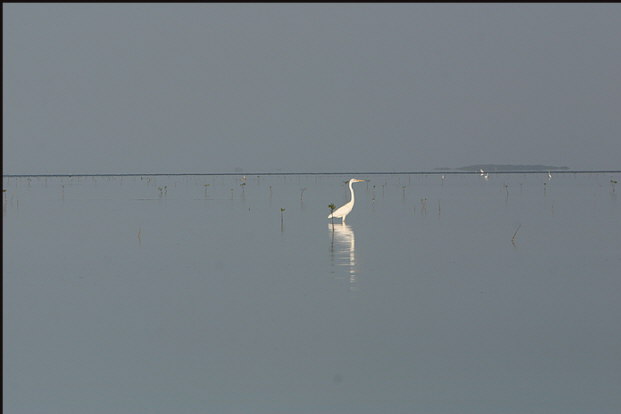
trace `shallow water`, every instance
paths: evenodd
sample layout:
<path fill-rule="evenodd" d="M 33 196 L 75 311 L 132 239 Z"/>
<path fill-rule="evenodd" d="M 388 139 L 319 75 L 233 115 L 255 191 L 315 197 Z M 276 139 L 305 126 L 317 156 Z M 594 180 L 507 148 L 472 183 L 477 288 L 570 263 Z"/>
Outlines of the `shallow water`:
<path fill-rule="evenodd" d="M 355 184 L 356 204 L 345 225 L 328 221 L 329 205 L 347 202 L 346 176 L 322 175 L 272 176 L 208 176 L 4 178 L 4 409 L 12 414 L 61 413 L 481 413 L 621 413 L 621 271 L 621 206 L 609 174 L 492 174 L 487 181 L 477 174 L 431 175 L 369 175 L 370 182 Z"/>

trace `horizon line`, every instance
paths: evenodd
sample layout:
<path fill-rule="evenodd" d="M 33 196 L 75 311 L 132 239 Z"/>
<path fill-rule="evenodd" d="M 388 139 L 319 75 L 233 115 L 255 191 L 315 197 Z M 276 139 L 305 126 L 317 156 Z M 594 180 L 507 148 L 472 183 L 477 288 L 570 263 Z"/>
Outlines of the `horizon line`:
<path fill-rule="evenodd" d="M 206 176 L 229 175 L 254 175 L 258 176 L 265 175 L 421 175 L 460 174 L 480 174 L 480 171 L 474 171 L 435 170 L 433 171 L 367 171 L 333 172 L 245 172 L 219 172 L 199 173 L 193 172 L 171 173 L 75 173 L 71 174 L 67 173 L 53 174 L 55 173 L 43 174 L 2 174 L 3 178 L 45 177 L 129 177 L 152 176 Z M 487 173 L 498 174 L 531 174 L 553 172 L 556 174 L 599 173 L 621 173 L 621 170 L 559 170 L 551 169 L 549 170 L 488 170 Z"/>

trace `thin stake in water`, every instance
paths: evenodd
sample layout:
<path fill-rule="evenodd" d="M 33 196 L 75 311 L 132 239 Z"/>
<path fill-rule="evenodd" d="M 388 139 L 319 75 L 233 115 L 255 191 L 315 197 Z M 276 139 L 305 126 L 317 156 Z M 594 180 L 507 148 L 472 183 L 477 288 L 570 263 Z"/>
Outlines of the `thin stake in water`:
<path fill-rule="evenodd" d="M 519 224 L 513 235 L 512 239 L 511 240 L 513 245 L 515 245 L 515 239 L 518 232 L 521 226 L 521 224 Z"/>

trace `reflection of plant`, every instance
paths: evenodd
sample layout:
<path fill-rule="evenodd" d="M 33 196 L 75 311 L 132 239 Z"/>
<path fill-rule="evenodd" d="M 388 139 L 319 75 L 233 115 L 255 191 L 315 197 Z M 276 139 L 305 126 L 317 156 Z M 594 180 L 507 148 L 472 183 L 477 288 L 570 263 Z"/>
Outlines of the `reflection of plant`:
<path fill-rule="evenodd" d="M 331 214 L 332 215 L 333 213 L 335 209 L 335 204 L 332 203 L 327 206 L 330 208 Z M 331 218 L 332 228 L 334 232 L 334 217 L 332 216 Z"/>
<path fill-rule="evenodd" d="M 425 197 L 420 199 L 421 205 L 421 213 L 424 214 L 426 213 L 426 206 L 427 198 Z"/>
<path fill-rule="evenodd" d="M 515 239 L 518 232 L 521 226 L 521 224 L 519 224 L 513 235 L 512 240 L 511 240 L 513 245 L 515 245 Z"/>
<path fill-rule="evenodd" d="M 300 198 L 301 202 L 303 199 L 303 195 L 304 191 L 308 188 L 302 188 L 301 191 Z"/>

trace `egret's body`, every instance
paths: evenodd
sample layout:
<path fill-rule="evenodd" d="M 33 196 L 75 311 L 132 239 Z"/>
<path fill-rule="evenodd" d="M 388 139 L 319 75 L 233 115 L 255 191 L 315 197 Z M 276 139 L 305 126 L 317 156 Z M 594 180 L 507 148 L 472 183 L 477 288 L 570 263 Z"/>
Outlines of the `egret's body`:
<path fill-rule="evenodd" d="M 352 211 L 355 201 L 355 194 L 352 185 L 356 182 L 362 182 L 366 180 L 352 178 L 348 182 L 350 193 L 350 201 L 332 212 L 327 218 L 342 218 L 342 223 L 345 224 L 345 220 L 347 215 Z"/>

